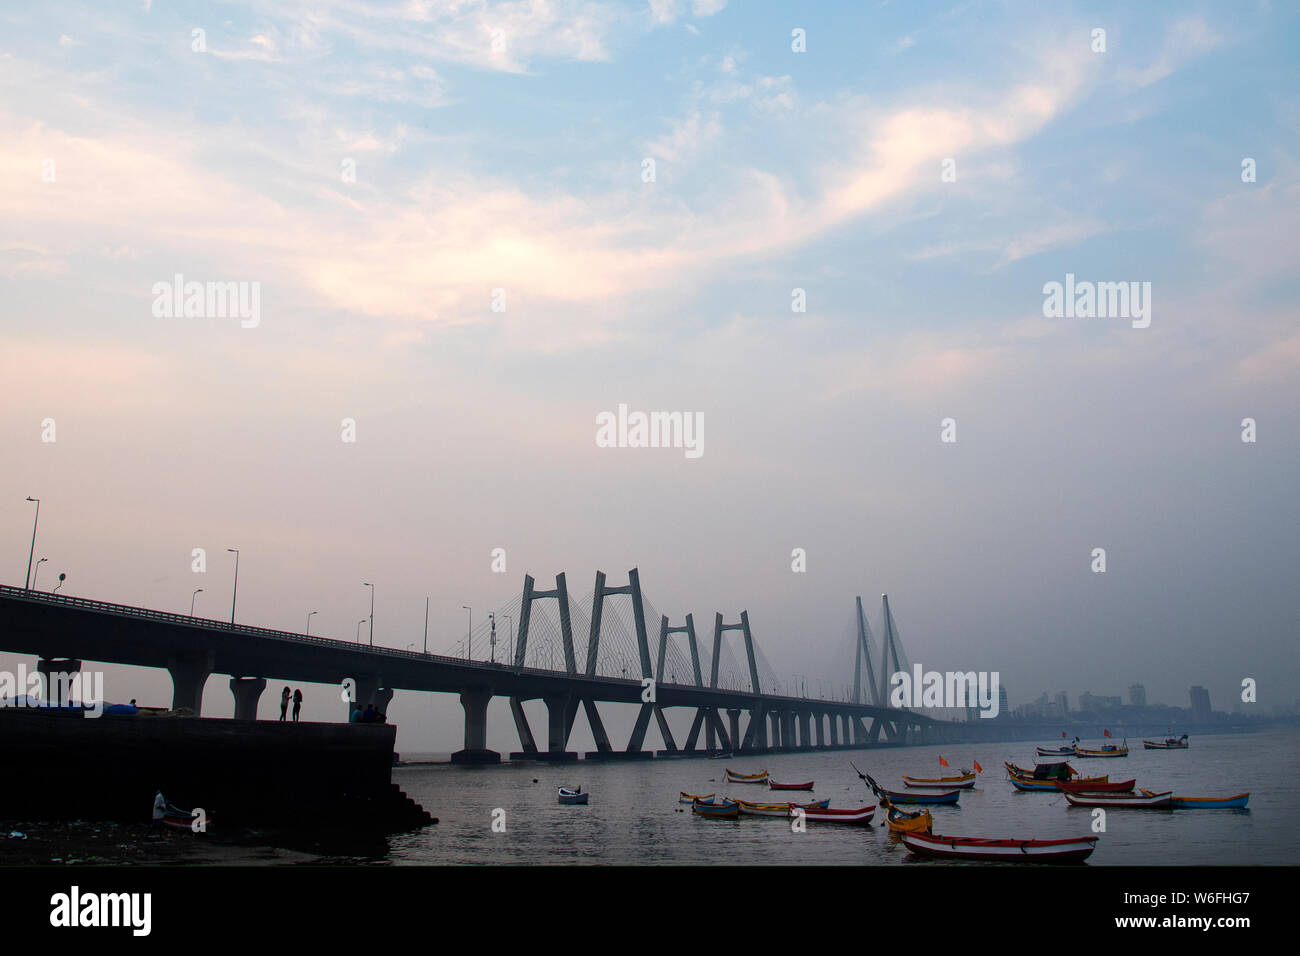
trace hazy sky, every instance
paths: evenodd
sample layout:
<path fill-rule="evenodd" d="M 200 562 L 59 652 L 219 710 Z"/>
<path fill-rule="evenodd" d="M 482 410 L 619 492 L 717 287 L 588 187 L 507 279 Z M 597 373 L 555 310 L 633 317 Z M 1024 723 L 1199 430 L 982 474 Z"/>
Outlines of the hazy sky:
<path fill-rule="evenodd" d="M 929 668 L 998 671 L 1014 705 L 1046 692 L 1121 694 L 1139 680 L 1152 700 L 1187 706 L 1189 684 L 1208 686 L 1216 709 L 1229 709 L 1242 677 L 1257 678 L 1261 708 L 1297 700 L 1299 391 L 1300 25 L 1294 5 L 1277 3 L 1107 4 L 596 2 L 337 2 L 6 4 L 0 14 L 0 541 L 0 578 L 22 584 L 38 495 L 42 589 L 66 571 L 65 593 L 173 610 L 228 615 L 233 548 L 240 548 L 239 620 L 284 628 L 353 638 L 376 582 L 376 642 L 420 647 L 427 594 L 432 650 L 450 649 L 474 620 L 516 597 L 526 571 L 547 587 L 561 569 L 577 597 L 601 567 L 617 585 L 634 565 L 657 609 L 673 617 L 748 613 L 775 671 L 844 682 L 853 664 L 844 637 L 859 593 L 878 629 L 880 592 L 888 590 L 909 657 Z M 703 417 L 703 449 L 597 447 L 596 417 L 619 406 Z M 1148 328 L 1126 318 L 1045 317 L 1045 283 L 1150 282 Z M 183 281 L 258 283 L 258 318 L 156 315 L 154 284 Z M 399 699 L 400 747 L 451 750 L 461 745 L 455 702 Z M 113 670 L 108 697 L 171 700 L 165 672 Z M 516 748 L 501 702 L 492 709 L 491 744 Z M 224 676 L 212 678 L 206 712 L 231 712 Z M 338 706 L 309 689 L 306 716 L 333 720 Z M 207 573 L 191 572 L 192 549 L 207 549 Z M 505 549 L 506 573 L 492 572 L 492 549 Z"/>

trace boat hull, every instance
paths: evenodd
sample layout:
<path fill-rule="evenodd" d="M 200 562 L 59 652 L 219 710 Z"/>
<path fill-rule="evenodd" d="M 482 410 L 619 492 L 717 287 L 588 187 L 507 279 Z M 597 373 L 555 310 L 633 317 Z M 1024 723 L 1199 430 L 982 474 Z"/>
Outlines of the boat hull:
<path fill-rule="evenodd" d="M 904 792 L 882 790 L 878 791 L 882 797 L 895 804 L 917 804 L 934 805 L 957 804 L 961 793 L 960 789 L 938 793 L 918 792 L 914 791 Z"/>
<path fill-rule="evenodd" d="M 1143 740 L 1144 749 L 1151 750 L 1163 750 L 1188 749 L 1188 745 L 1186 742 L 1180 743 L 1162 743 L 1147 741 Z"/>
<path fill-rule="evenodd" d="M 1135 786 L 1135 779 L 1124 781 L 1109 782 L 1104 778 L 1099 781 L 1084 780 L 1078 781 L 1053 781 L 1053 787 L 1057 790 L 1064 792 L 1081 793 L 1124 793 L 1133 791 Z"/>
<path fill-rule="evenodd" d="M 1068 803 L 1073 806 L 1093 808 L 1099 807 L 1109 809 L 1173 809 L 1173 798 L 1171 792 L 1137 795 L 1111 794 L 1073 793 L 1066 791 L 1064 795 Z"/>
<path fill-rule="evenodd" d="M 1029 864 L 1067 864 L 1081 862 L 1091 855 L 1099 838 L 1095 836 L 1061 840 L 1000 840 L 943 836 L 925 833 L 903 833 L 901 839 L 909 851 L 921 856 L 945 859 Z"/>
<path fill-rule="evenodd" d="M 1128 748 L 1112 750 L 1088 750 L 1075 748 L 1075 756 L 1082 758 L 1112 758 L 1127 757 L 1129 753 Z"/>
<path fill-rule="evenodd" d="M 715 794 L 703 795 L 694 795 L 683 792 L 679 792 L 679 803 L 686 804 L 691 804 L 697 800 L 708 803 L 713 801 Z"/>
<path fill-rule="evenodd" d="M 768 779 L 769 789 L 776 791 L 813 791 L 815 782 L 811 781 L 805 783 L 795 784 L 779 784 Z"/>
<path fill-rule="evenodd" d="M 954 777 L 942 778 L 916 778 L 903 775 L 902 779 L 907 787 L 922 789 L 926 788 L 935 789 L 969 789 L 974 787 L 978 774 L 971 773 Z"/>
<path fill-rule="evenodd" d="M 851 825 L 870 825 L 876 809 L 874 805 L 869 805 L 865 807 L 854 809 L 831 809 L 827 808 L 811 809 L 791 806 L 788 811 L 787 816 L 797 819 L 801 816 L 807 822 L 844 824 Z"/>
<path fill-rule="evenodd" d="M 760 816 L 768 816 L 789 818 L 791 808 L 798 807 L 805 810 L 824 809 L 829 806 L 829 799 L 823 801 L 806 804 L 782 803 L 756 803 L 740 800 L 734 801 L 738 804 L 741 815 Z"/>
<path fill-rule="evenodd" d="M 704 803 L 697 801 L 692 804 L 692 812 L 707 819 L 736 819 L 739 815 L 739 806 L 736 802 L 713 803 Z"/>
<path fill-rule="evenodd" d="M 1172 809 L 1245 809 L 1248 804 L 1250 793 L 1247 792 L 1225 798 L 1193 797 L 1172 797 Z M 1143 790 L 1144 795 L 1151 792 Z"/>
<path fill-rule="evenodd" d="M 896 833 L 911 832 L 928 832 L 932 829 L 933 819 L 928 809 L 909 813 L 891 805 L 887 812 L 887 822 L 889 830 Z"/>
<path fill-rule="evenodd" d="M 745 784 L 767 784 L 769 780 L 769 773 L 765 770 L 757 774 L 741 774 L 731 771 L 729 768 L 725 770 L 726 781 L 730 783 Z"/>
<path fill-rule="evenodd" d="M 1039 747 L 1036 750 L 1038 756 L 1074 756 L 1074 748 L 1058 748 L 1048 749 Z"/>

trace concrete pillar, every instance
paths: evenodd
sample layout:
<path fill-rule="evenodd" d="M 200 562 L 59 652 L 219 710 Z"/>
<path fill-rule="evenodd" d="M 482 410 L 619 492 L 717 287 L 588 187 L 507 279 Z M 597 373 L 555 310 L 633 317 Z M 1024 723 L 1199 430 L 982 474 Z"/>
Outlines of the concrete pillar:
<path fill-rule="evenodd" d="M 780 731 L 779 716 L 776 711 L 769 711 L 767 716 L 770 727 L 770 745 L 771 749 L 775 750 L 780 748 Z"/>
<path fill-rule="evenodd" d="M 234 712 L 234 720 L 256 720 L 258 715 L 258 706 L 260 697 L 268 683 L 265 678 L 242 677 L 232 677 L 228 683 L 233 695 L 235 703 Z"/>
<path fill-rule="evenodd" d="M 797 745 L 795 727 L 795 716 L 793 712 L 788 710 L 781 713 L 782 748 L 790 750 L 796 749 Z"/>
<path fill-rule="evenodd" d="M 761 710 L 755 709 L 749 712 L 750 718 L 750 725 L 753 729 L 752 747 L 757 751 L 765 751 L 767 747 L 767 720 Z"/>
<path fill-rule="evenodd" d="M 811 732 L 811 713 L 807 710 L 799 714 L 800 730 L 800 749 L 810 749 L 812 745 Z"/>
<path fill-rule="evenodd" d="M 705 739 L 705 751 L 712 754 L 717 748 L 717 744 L 715 731 L 713 723 L 707 714 L 704 721 Z"/>
<path fill-rule="evenodd" d="M 825 748 L 825 715 L 819 711 L 814 714 L 816 732 L 815 736 L 816 740 L 816 747 L 821 748 Z"/>
<path fill-rule="evenodd" d="M 387 707 L 391 702 L 394 691 L 390 688 L 379 688 L 374 691 L 371 702 L 377 711 L 386 717 L 387 715 Z"/>
<path fill-rule="evenodd" d="M 61 658 L 39 659 L 36 667 L 41 679 L 42 695 L 44 699 L 57 706 L 64 706 L 70 701 L 71 682 L 81 670 L 82 661 L 74 659 Z"/>
<path fill-rule="evenodd" d="M 544 699 L 548 713 L 548 754 L 562 754 L 566 752 L 569 725 L 568 721 L 569 697 L 548 697 Z"/>
<path fill-rule="evenodd" d="M 465 713 L 464 736 L 464 750 L 452 754 L 451 759 L 452 763 L 496 763 L 500 761 L 499 753 L 488 749 L 486 742 L 486 730 L 487 712 L 492 696 L 489 691 L 465 691 L 460 694 L 460 700 Z M 391 691 L 387 692 L 391 699 Z"/>
<path fill-rule="evenodd" d="M 741 711 L 736 708 L 729 708 L 727 712 L 729 719 L 729 723 L 731 738 L 733 752 L 738 753 L 741 749 L 742 739 L 740 735 L 740 724 L 739 719 Z"/>
<path fill-rule="evenodd" d="M 840 719 L 839 715 L 831 714 L 829 722 L 829 728 L 831 747 L 837 747 L 840 745 L 839 733 Z"/>
<path fill-rule="evenodd" d="M 212 671 L 215 655 L 211 652 L 197 652 L 169 658 L 166 665 L 173 682 L 173 709 L 189 708 L 195 717 L 201 716 L 202 695 L 205 684 Z"/>

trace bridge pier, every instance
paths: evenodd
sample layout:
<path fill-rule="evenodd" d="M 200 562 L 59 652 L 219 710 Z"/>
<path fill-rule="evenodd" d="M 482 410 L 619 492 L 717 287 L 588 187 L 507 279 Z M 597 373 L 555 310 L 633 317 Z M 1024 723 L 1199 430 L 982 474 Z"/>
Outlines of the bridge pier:
<path fill-rule="evenodd" d="M 204 687 L 214 665 L 215 655 L 211 652 L 196 652 L 169 658 L 166 665 L 173 682 L 173 698 L 172 709 L 189 708 L 195 717 L 201 716 L 202 695 Z"/>
<path fill-rule="evenodd" d="M 234 720 L 257 720 L 259 699 L 267 684 L 266 679 L 251 677 L 230 677 L 229 686 L 234 697 Z"/>
<path fill-rule="evenodd" d="M 839 733 L 839 725 L 840 717 L 836 714 L 829 714 L 829 724 L 830 744 L 832 748 L 837 748 L 840 746 Z"/>
<path fill-rule="evenodd" d="M 806 710 L 798 714 L 800 736 L 799 745 L 800 749 L 811 749 L 812 744 L 811 737 L 811 712 Z"/>
<path fill-rule="evenodd" d="M 727 712 L 729 723 L 731 738 L 732 749 L 733 753 L 739 753 L 741 749 L 740 725 L 739 718 L 741 712 L 739 708 L 728 708 Z"/>
<path fill-rule="evenodd" d="M 544 755 L 540 755 L 543 759 L 557 761 L 577 760 L 577 753 L 566 750 L 571 723 L 569 715 L 572 700 L 567 696 L 552 696 L 544 698 L 548 713 L 548 750 Z"/>
<path fill-rule="evenodd" d="M 45 700 L 56 706 L 63 706 L 69 703 L 69 694 L 72 680 L 81 671 L 82 661 L 69 658 L 51 658 L 37 660 L 37 671 L 40 676 Z"/>
<path fill-rule="evenodd" d="M 824 749 L 826 745 L 825 740 L 825 714 L 817 711 L 814 715 L 816 723 L 816 747 L 819 749 Z"/>
<path fill-rule="evenodd" d="M 753 736 L 751 747 L 754 752 L 764 752 L 768 749 L 767 734 L 767 721 L 766 716 L 761 708 L 754 708 L 749 711 L 749 722 Z"/>
<path fill-rule="evenodd" d="M 458 764 L 476 764 L 499 763 L 500 754 L 487 748 L 487 736 L 486 732 L 487 712 L 492 696 L 490 691 L 465 691 L 460 694 L 460 700 L 465 713 L 464 748 L 450 756 L 451 762 Z M 391 700 L 391 689 L 388 695 Z"/>
<path fill-rule="evenodd" d="M 781 713 L 781 722 L 782 750 L 795 750 L 797 745 L 795 725 L 795 716 L 793 711 L 786 710 Z"/>

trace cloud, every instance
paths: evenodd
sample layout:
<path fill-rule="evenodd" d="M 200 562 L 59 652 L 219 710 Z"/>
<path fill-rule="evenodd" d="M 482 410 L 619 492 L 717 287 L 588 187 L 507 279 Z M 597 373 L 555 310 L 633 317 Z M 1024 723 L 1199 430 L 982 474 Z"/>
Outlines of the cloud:
<path fill-rule="evenodd" d="M 1121 82 L 1131 87 L 1142 88 L 1153 84 L 1171 75 L 1187 62 L 1219 46 L 1223 41 L 1223 37 L 1214 31 L 1205 20 L 1197 17 L 1189 17 L 1178 21 L 1168 30 L 1161 49 L 1154 61 L 1142 69 L 1125 68 L 1119 71 L 1118 76 Z"/>

